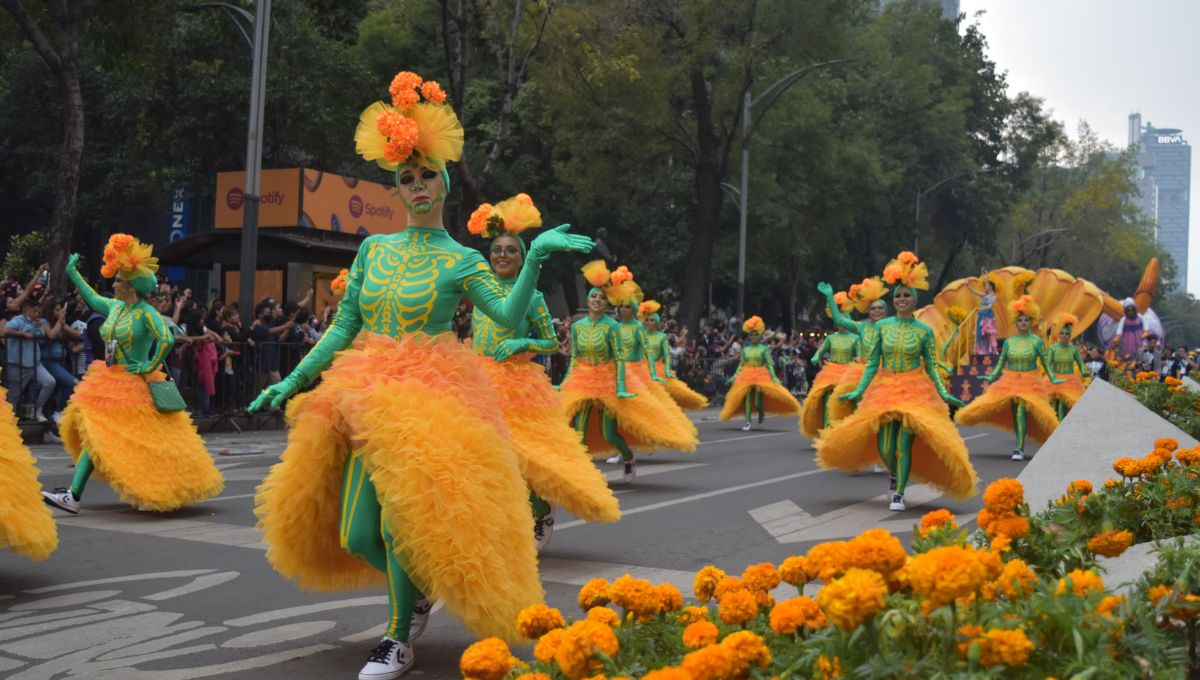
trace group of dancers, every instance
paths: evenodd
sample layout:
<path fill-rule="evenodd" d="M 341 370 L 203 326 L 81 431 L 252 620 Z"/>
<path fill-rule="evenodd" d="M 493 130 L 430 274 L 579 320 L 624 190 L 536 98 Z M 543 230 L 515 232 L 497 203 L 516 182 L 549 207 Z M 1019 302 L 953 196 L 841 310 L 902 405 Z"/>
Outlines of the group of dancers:
<path fill-rule="evenodd" d="M 592 241 L 559 225 L 526 243 L 524 232 L 542 226 L 541 214 L 527 194 L 477 208 L 467 227 L 488 241 L 487 257 L 450 237 L 442 215 L 450 184 L 447 164 L 461 158 L 464 132 L 438 84 L 404 71 L 391 82 L 391 103 L 377 102 L 363 111 L 355 135 L 358 153 L 391 173 L 410 220 L 403 232 L 367 237 L 336 287 L 342 295 L 334 321 L 293 372 L 261 393 L 249 409 L 287 406 L 288 446 L 257 491 L 255 508 L 272 568 L 304 589 L 327 591 L 387 585 L 389 609 L 385 634 L 359 673 L 360 680 L 395 679 L 413 667 L 413 646 L 437 600 L 477 635 L 517 639 L 517 613 L 544 598 L 536 554 L 552 535 L 556 506 L 590 523 L 619 520 L 619 505 L 594 458 L 622 465 L 625 483 L 637 478 L 637 453 L 696 450 L 697 429 L 685 413 L 708 404 L 674 375 L 656 301 L 646 300 L 629 269 L 594 261 L 581 269 L 589 285 L 586 315 L 572 325 L 569 373 L 556 389 L 531 356 L 558 351 L 546 305 L 536 286 L 542 266 L 553 253 L 591 251 Z M 126 503 L 144 511 L 169 511 L 216 496 L 224 482 L 161 366 L 174 338 L 145 297 L 155 288 L 157 264 L 149 246 L 117 233 L 104 250 L 103 276 L 116 279 L 111 300 L 92 291 L 69 259 L 68 274 L 90 307 L 105 316 L 106 361 L 91 365 L 62 418 L 63 443 L 77 466 L 71 486 L 41 493 L 33 458 L 21 443 L 11 411 L 0 424 L 0 544 L 33 559 L 45 559 L 58 544 L 49 506 L 77 514 L 88 478 L 98 473 Z M 973 493 L 977 478 L 945 404 L 963 405 L 947 392 L 938 371 L 933 331 L 915 318 L 918 291 L 927 289 L 925 266 L 905 252 L 882 273 L 839 296 L 821 284 L 838 331 L 821 350 L 830 358 L 803 408 L 777 379 L 760 317 L 745 320 L 747 339 L 720 418 L 745 417 L 745 431 L 768 413 L 800 416 L 804 431 L 815 436 L 820 464 L 857 471 L 880 458 L 891 474 L 891 508 L 899 511 L 910 476 L 921 477 L 955 498 Z M 959 412 L 959 422 L 998 422 L 1009 413 L 1019 438 L 1043 436 L 1083 388 L 1077 380 L 1049 386 L 1030 376 L 1041 358 L 1051 377 L 1081 361 L 1064 348 L 1047 348 L 1028 332 L 1037 308 L 1025 302 L 1017 321 L 1022 334 L 1006 343 L 987 395 Z M 462 297 L 474 304 L 472 340 L 459 343 L 450 327 Z M 887 317 L 886 286 L 891 286 L 894 315 Z M 846 316 L 852 308 L 867 315 L 861 322 Z"/>

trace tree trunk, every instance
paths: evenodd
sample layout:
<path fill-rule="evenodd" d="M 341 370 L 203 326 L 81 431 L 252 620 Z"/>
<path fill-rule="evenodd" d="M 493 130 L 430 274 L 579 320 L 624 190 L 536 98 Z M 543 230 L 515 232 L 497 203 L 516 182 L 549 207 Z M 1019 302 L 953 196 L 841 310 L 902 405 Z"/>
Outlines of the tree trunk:
<path fill-rule="evenodd" d="M 724 163 L 721 157 L 719 141 L 714 131 L 711 100 L 702 64 L 692 64 L 690 75 L 693 107 L 696 123 L 696 216 L 688 251 L 688 264 L 681 303 L 680 322 L 694 336 L 698 336 L 700 320 L 710 279 L 712 258 L 723 199 L 721 184 L 724 174 Z"/>
<path fill-rule="evenodd" d="M 55 190 L 56 205 L 49 236 L 49 260 L 52 290 L 61 292 L 69 289 L 65 268 L 67 258 L 71 250 L 77 214 L 77 204 L 81 165 L 84 143 L 85 121 L 80 79 L 77 65 L 73 59 L 64 59 L 62 72 L 57 73 L 63 106 L 63 142 L 60 153 Z"/>
<path fill-rule="evenodd" d="M 935 286 L 933 287 L 933 291 L 942 291 L 948 282 L 947 280 L 956 258 L 960 254 L 966 243 L 966 239 L 963 238 L 956 242 L 954 246 L 950 251 L 943 265 Z"/>

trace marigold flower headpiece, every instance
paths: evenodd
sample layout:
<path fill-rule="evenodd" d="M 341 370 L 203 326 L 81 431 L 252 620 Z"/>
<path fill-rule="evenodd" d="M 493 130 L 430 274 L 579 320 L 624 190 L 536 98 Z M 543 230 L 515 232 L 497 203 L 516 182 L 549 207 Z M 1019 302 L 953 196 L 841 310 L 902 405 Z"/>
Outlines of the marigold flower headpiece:
<path fill-rule="evenodd" d="M 854 301 L 846 291 L 839 291 L 834 294 L 834 302 L 843 313 L 847 313 L 854 307 Z M 827 306 L 826 311 L 828 316 L 833 316 Z"/>
<path fill-rule="evenodd" d="M 1025 270 L 1017 273 L 1013 278 L 1011 298 L 1016 299 L 1025 295 L 1028 288 L 1035 278 L 1035 273 Z"/>
<path fill-rule="evenodd" d="M 747 333 L 755 333 L 762 334 L 765 330 L 765 323 L 761 317 L 754 315 L 749 318 L 743 323 L 742 330 Z"/>
<path fill-rule="evenodd" d="M 654 300 L 644 300 L 639 306 L 637 314 L 637 318 L 644 322 L 650 318 L 654 318 L 657 323 L 658 319 L 658 312 L 661 308 L 661 304 Z"/>
<path fill-rule="evenodd" d="M 144 294 L 148 293 L 156 281 L 155 275 L 159 267 L 157 258 L 152 256 L 153 249 L 151 245 L 143 243 L 129 234 L 119 233 L 112 235 L 104 249 L 101 273 L 106 279 L 118 276 L 125 281 L 135 285 L 136 290 Z"/>
<path fill-rule="evenodd" d="M 633 280 L 633 275 L 626 266 L 622 265 L 615 270 L 610 272 L 604 260 L 594 260 L 584 265 L 581 270 L 586 280 L 594 287 L 604 292 L 609 302 L 615 306 L 620 306 L 640 301 L 642 297 L 642 291 Z"/>
<path fill-rule="evenodd" d="M 340 297 L 344 295 L 348 284 L 348 269 L 343 268 L 335 278 L 331 281 L 330 286 L 332 293 L 336 296 Z"/>
<path fill-rule="evenodd" d="M 910 251 L 903 251 L 896 258 L 890 261 L 884 269 L 882 278 L 888 285 L 901 286 L 916 290 L 929 290 L 927 265 L 918 259 L 916 255 Z"/>
<path fill-rule="evenodd" d="M 409 160 L 425 162 L 444 172 L 446 162 L 457 161 L 461 158 L 464 141 L 463 129 L 452 108 L 445 105 L 445 93 L 436 81 L 424 81 L 417 73 L 402 71 L 395 76 L 389 88 L 392 103 L 376 102 L 365 109 L 361 114 L 355 134 L 356 150 L 364 159 L 375 162 L 385 170 L 396 171 Z"/>
<path fill-rule="evenodd" d="M 883 298 L 889 291 L 880 278 L 876 276 L 863 279 L 861 283 L 851 286 L 849 293 L 852 299 L 854 307 L 859 313 L 866 314 L 874 302 Z"/>
<path fill-rule="evenodd" d="M 949 320 L 956 326 L 961 324 L 965 320 L 967 313 L 965 309 L 958 305 L 950 307 L 947 313 Z"/>
<path fill-rule="evenodd" d="M 1064 312 L 1060 316 L 1060 327 L 1072 327 L 1078 323 L 1078 317 L 1073 314 Z"/>
<path fill-rule="evenodd" d="M 1014 319 L 1020 315 L 1024 315 L 1035 321 L 1040 317 L 1040 309 L 1031 295 L 1023 295 L 1009 303 L 1009 310 Z"/>
<path fill-rule="evenodd" d="M 520 193 L 497 204 L 484 203 L 473 212 L 468 222 L 468 229 L 471 233 L 490 239 L 503 234 L 519 234 L 527 229 L 540 227 L 542 223 L 541 215 L 528 194 Z"/>

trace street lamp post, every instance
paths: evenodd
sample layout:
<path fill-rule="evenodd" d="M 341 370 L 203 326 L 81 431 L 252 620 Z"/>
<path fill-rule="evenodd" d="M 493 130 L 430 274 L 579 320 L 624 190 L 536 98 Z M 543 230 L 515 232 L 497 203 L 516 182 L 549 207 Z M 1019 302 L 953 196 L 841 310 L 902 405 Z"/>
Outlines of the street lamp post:
<path fill-rule="evenodd" d="M 744 94 L 742 115 L 741 164 L 740 188 L 737 192 L 736 198 L 739 210 L 739 240 L 737 290 L 737 315 L 740 320 L 744 320 L 745 269 L 749 188 L 748 183 L 750 148 L 749 144 L 754 128 L 751 117 L 753 108 L 765 100 L 762 113 L 769 109 L 783 92 L 813 70 L 841 63 L 847 60 L 832 60 L 811 65 L 787 74 L 761 92 L 757 97 L 753 97 L 748 89 Z M 732 190 L 728 185 L 723 184 L 723 189 Z"/>

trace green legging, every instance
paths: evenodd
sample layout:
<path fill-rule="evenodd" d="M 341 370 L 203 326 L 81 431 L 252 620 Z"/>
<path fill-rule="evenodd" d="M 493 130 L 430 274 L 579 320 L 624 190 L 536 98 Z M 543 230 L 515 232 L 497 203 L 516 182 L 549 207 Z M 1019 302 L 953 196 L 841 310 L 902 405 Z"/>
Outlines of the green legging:
<path fill-rule="evenodd" d="M 1025 402 L 1018 400 L 1014 400 L 1011 404 L 1012 414 L 1016 436 L 1016 449 L 1023 451 L 1027 432 L 1027 408 Z"/>
<path fill-rule="evenodd" d="M 70 488 L 71 491 L 76 500 L 80 499 L 88 481 L 94 470 L 94 466 L 91 460 L 88 452 L 84 449 L 76 463 L 76 467 Z"/>
<path fill-rule="evenodd" d="M 1060 397 L 1054 397 L 1052 401 L 1057 417 L 1060 422 L 1064 419 L 1069 409 L 1066 400 Z"/>
<path fill-rule="evenodd" d="M 901 420 L 894 420 L 886 423 L 880 427 L 877 437 L 877 443 L 879 455 L 892 477 L 896 479 L 896 494 L 902 496 L 905 492 L 911 471 L 912 461 L 912 447 L 915 440 L 915 432 L 903 427 Z"/>
<path fill-rule="evenodd" d="M 550 505 L 543 499 L 538 496 L 531 488 L 530 490 L 529 499 L 533 512 L 535 518 L 540 519 L 548 515 L 551 509 Z"/>
<path fill-rule="evenodd" d="M 384 521 L 375 488 L 361 459 L 357 454 L 347 455 L 344 471 L 341 507 L 340 541 L 343 548 L 357 558 L 386 574 L 389 588 L 389 620 L 386 637 L 408 643 L 412 612 L 415 602 L 423 597 L 395 556 L 391 532 Z"/>
<path fill-rule="evenodd" d="M 619 434 L 615 417 L 601 408 L 602 419 L 601 430 L 603 438 L 617 449 L 623 460 L 628 461 L 633 460 L 633 455 L 623 437 Z M 576 413 L 573 420 L 575 429 L 580 436 L 582 442 L 586 444 L 586 433 L 592 408 L 591 406 L 585 406 Z"/>
<path fill-rule="evenodd" d="M 747 425 L 751 424 L 752 420 L 752 410 L 756 409 L 759 416 L 759 420 L 761 423 L 764 417 L 763 395 L 761 389 L 757 387 L 751 387 L 747 393 L 744 402 L 744 412 Z"/>

